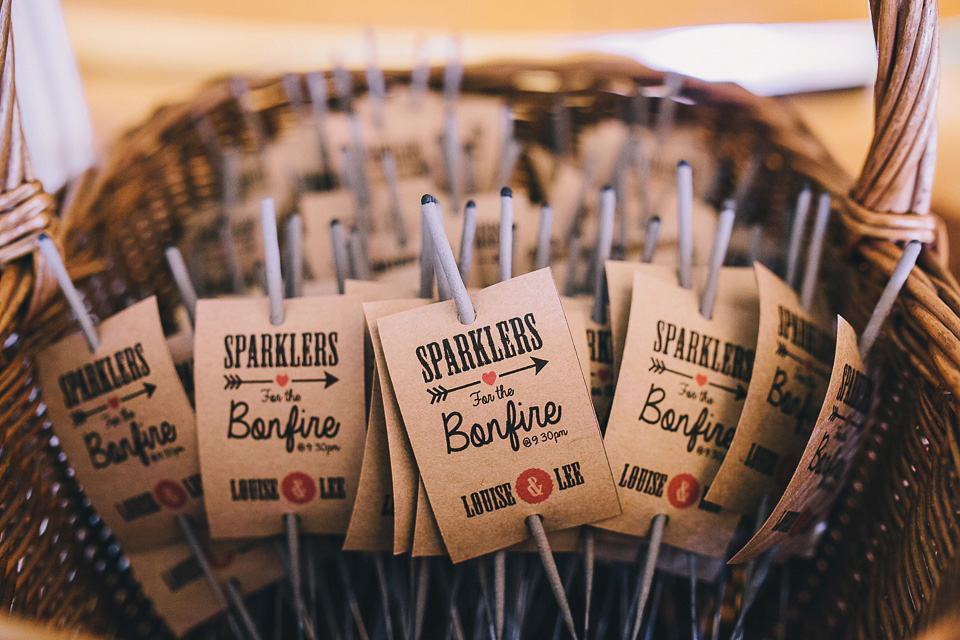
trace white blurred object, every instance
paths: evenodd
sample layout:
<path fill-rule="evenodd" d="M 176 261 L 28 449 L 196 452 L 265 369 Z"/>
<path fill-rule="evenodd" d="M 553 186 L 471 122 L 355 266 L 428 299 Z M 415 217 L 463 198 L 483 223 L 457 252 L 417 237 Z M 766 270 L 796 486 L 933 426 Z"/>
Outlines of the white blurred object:
<path fill-rule="evenodd" d="M 568 40 L 566 49 L 580 51 L 588 50 L 630 57 L 652 68 L 715 82 L 727 81 L 734 82 L 759 95 L 779 95 L 857 87 L 872 83 L 875 77 L 877 60 L 871 25 L 868 21 L 835 21 L 831 22 L 768 24 L 723 24 L 673 28 L 651 31 L 614 33 Z"/>
<path fill-rule="evenodd" d="M 15 56 L 16 91 L 21 114 L 22 126 L 36 174 L 48 192 L 55 192 L 71 179 L 80 175 L 95 162 L 97 156 L 92 123 L 83 90 L 78 66 L 68 36 L 59 0 L 14 0 L 12 9 Z"/>

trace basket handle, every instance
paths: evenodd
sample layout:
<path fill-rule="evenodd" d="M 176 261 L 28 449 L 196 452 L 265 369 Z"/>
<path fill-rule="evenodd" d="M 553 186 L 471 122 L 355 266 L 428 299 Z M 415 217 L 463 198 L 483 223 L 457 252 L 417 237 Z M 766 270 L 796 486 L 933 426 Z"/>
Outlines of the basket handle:
<path fill-rule="evenodd" d="M 870 6 L 878 54 L 878 66 L 875 90 L 875 131 L 863 168 L 850 193 L 847 202 L 848 224 L 860 235 L 897 240 L 917 239 L 926 242 L 935 241 L 936 221 L 929 214 L 936 155 L 936 107 L 940 73 L 938 7 L 937 0 L 870 0 Z"/>

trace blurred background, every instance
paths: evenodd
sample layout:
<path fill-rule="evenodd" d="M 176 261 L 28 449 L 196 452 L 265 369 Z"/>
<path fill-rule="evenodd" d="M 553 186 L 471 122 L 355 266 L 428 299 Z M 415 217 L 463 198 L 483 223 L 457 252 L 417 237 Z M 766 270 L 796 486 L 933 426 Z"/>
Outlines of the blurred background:
<path fill-rule="evenodd" d="M 442 63 L 456 38 L 466 63 L 499 58 L 567 55 L 580 51 L 599 51 L 631 56 L 655 68 L 666 68 L 707 79 L 736 81 L 759 93 L 783 95 L 800 113 L 848 172 L 856 174 L 868 146 L 872 127 L 872 102 L 870 90 L 875 64 L 867 0 L 678 0 L 670 2 L 637 2 L 630 0 L 457 0 L 351 0 L 347 2 L 313 0 L 62 0 L 63 29 L 75 52 L 92 123 L 92 142 L 101 152 L 118 134 L 145 118 L 158 104 L 188 98 L 201 83 L 213 76 L 240 71 L 267 73 L 329 67 L 335 59 L 359 66 L 366 61 L 372 36 L 380 63 L 386 67 L 409 67 L 417 45 L 426 41 L 433 62 Z M 940 96 L 940 144 L 934 208 L 948 218 L 960 221 L 960 182 L 952 178 L 960 163 L 960 118 L 955 107 L 960 89 L 960 0 L 940 0 L 943 77 Z M 27 15 L 60 5 L 60 0 L 16 0 L 14 20 L 38 22 Z M 36 29 L 26 36 L 35 47 L 47 37 Z M 17 26 L 18 57 L 22 57 L 24 29 Z M 24 94 L 23 71 L 17 71 Z"/>

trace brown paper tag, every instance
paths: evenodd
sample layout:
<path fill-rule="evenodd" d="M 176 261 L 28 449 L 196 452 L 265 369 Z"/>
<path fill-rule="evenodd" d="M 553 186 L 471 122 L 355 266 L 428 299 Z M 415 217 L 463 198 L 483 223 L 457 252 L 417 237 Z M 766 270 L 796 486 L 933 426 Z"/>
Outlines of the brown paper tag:
<path fill-rule="evenodd" d="M 185 543 L 179 543 L 128 555 L 134 575 L 158 612 L 176 635 L 180 636 L 220 612 L 219 606 L 199 565 Z M 201 543 L 207 551 L 206 556 L 219 582 L 223 583 L 232 578 L 238 579 L 244 593 L 251 593 L 281 578 L 283 574 L 282 566 L 272 543 L 254 540 L 223 542 L 212 542 L 202 533 Z"/>
<path fill-rule="evenodd" d="M 370 281 L 346 279 L 344 283 L 344 294 L 359 296 L 364 303 L 387 300 L 417 298 L 418 292 L 411 286 L 404 288 L 399 287 L 395 284 L 378 281 Z"/>
<path fill-rule="evenodd" d="M 411 555 L 415 557 L 430 556 L 446 556 L 447 551 L 421 477 L 418 482 L 415 523 Z"/>
<path fill-rule="evenodd" d="M 436 137 L 429 141 L 423 128 L 442 126 L 442 105 L 431 100 L 425 101 L 422 112 L 405 115 L 410 128 L 404 130 L 393 125 L 406 111 L 394 100 L 388 98 L 384 115 L 387 127 L 376 131 L 371 124 L 371 106 L 368 100 L 361 97 L 354 101 L 354 108 L 362 127 L 363 157 L 370 184 L 382 182 L 381 156 L 384 149 L 389 149 L 395 156 L 399 179 L 426 175 L 437 151 L 426 145 L 437 146 Z M 341 148 L 354 149 L 354 141 L 348 114 L 341 112 L 332 112 L 326 117 L 325 128 L 331 163 L 338 174 L 343 175 Z"/>
<path fill-rule="evenodd" d="M 631 307 L 634 273 L 639 272 L 658 279 L 666 283 L 677 283 L 676 270 L 665 265 L 618 261 L 608 261 L 605 265 L 609 304 L 608 314 L 612 340 L 614 379 L 618 376 L 627 334 Z M 753 280 L 752 271 L 749 277 Z"/>
<path fill-rule="evenodd" d="M 595 413 L 602 431 L 605 430 L 613 400 L 616 383 L 613 367 L 613 358 L 612 337 L 608 314 L 607 322 L 600 324 L 593 321 L 592 314 L 593 301 L 591 297 L 579 297 L 570 299 L 565 308 L 572 310 L 579 309 L 583 320 L 589 359 L 589 388 Z"/>
<path fill-rule="evenodd" d="M 457 562 L 509 546 L 529 536 L 523 519 L 530 514 L 542 515 L 546 530 L 562 529 L 594 521 L 620 512 L 595 417 L 587 395 L 575 350 L 550 271 L 546 268 L 496 285 L 471 296 L 479 319 L 470 326 L 461 325 L 452 300 L 380 319 L 379 324 L 383 350 L 406 427 L 432 507 L 451 558 Z"/>
<path fill-rule="evenodd" d="M 561 301 L 583 374 L 585 382 L 589 389 L 591 368 L 590 359 L 590 351 L 586 329 L 586 319 L 582 305 L 575 299 L 561 296 Z"/>
<path fill-rule="evenodd" d="M 369 281 L 346 279 L 344 283 L 344 294 L 358 296 L 362 302 L 367 302 L 405 298 L 416 298 L 418 294 L 410 289 L 400 288 L 392 284 L 375 281 Z M 364 324 L 364 360 L 365 374 L 366 404 L 368 415 L 371 409 L 371 396 L 373 388 L 373 379 L 376 374 L 375 369 L 375 360 L 369 328 L 365 319 Z"/>
<path fill-rule="evenodd" d="M 354 109 L 364 128 L 364 140 L 366 164 L 371 183 L 381 181 L 380 156 L 384 148 L 389 148 L 395 156 L 400 178 L 427 174 L 444 175 L 440 139 L 445 134 L 444 101 L 440 94 L 432 93 L 427 95 L 417 109 L 410 109 L 405 94 L 390 92 L 384 106 L 382 128 L 373 127 L 372 106 L 369 100 L 363 97 L 354 100 Z M 470 156 L 460 162 L 461 184 L 466 193 L 472 181 L 474 189 L 489 189 L 495 179 L 501 132 L 501 111 L 503 103 L 498 97 L 474 96 L 461 96 L 456 105 L 458 130 L 463 156 Z M 337 150 L 344 146 L 353 148 L 353 139 L 346 113 L 332 113 L 327 116 L 326 129 L 330 149 Z M 333 153 L 331 160 L 340 172 L 340 153 Z M 473 167 L 472 175 L 466 175 L 467 167 Z"/>
<path fill-rule="evenodd" d="M 259 283 L 259 278 L 258 266 L 264 253 L 263 237 L 261 229 L 261 198 L 251 197 L 240 201 L 228 212 L 229 218 L 229 228 L 237 263 L 237 267 L 248 285 Z"/>
<path fill-rule="evenodd" d="M 739 513 L 750 513 L 765 494 L 770 494 L 772 501 L 779 498 L 796 468 L 816 421 L 817 413 L 825 395 L 833 362 L 834 342 L 832 331 L 802 310 L 795 292 L 773 273 L 758 263 L 755 268 L 760 298 L 760 316 L 754 372 L 735 437 L 707 496 L 710 501 Z"/>
<path fill-rule="evenodd" d="M 411 550 L 413 542 L 419 476 L 413 454 L 387 369 L 380 340 L 378 322 L 379 318 L 427 305 L 430 301 L 419 299 L 407 299 L 365 303 L 363 308 L 376 360 L 376 371 L 380 385 L 389 453 L 394 501 L 394 542 L 393 549 L 395 554 L 405 553 Z"/>
<path fill-rule="evenodd" d="M 394 503 L 391 470 L 384 412 L 379 379 L 375 376 L 374 380 L 361 470 L 356 498 L 343 546 L 344 550 L 389 551 L 393 549 L 393 533 Z"/>
<path fill-rule="evenodd" d="M 196 349 L 196 383 L 199 444 L 207 510 L 214 539 L 273 535 L 282 532 L 282 514 L 299 513 L 303 532 L 334 534 L 345 533 L 358 484 L 364 436 L 363 320 L 359 298 L 351 296 L 285 299 L 283 325 L 271 326 L 267 299 L 200 300 L 197 308 Z"/>
<path fill-rule="evenodd" d="M 851 461 L 858 451 L 864 434 L 864 417 L 869 411 L 873 393 L 874 383 L 864 372 L 855 331 L 842 317 L 838 317 L 836 355 L 826 396 L 817 418 L 817 422 L 798 465 L 782 497 L 758 532 L 732 559 L 731 563 L 746 562 L 775 547 L 781 555 L 802 554 L 809 550 L 819 533 L 824 529 L 822 525 L 847 478 Z"/>
<path fill-rule="evenodd" d="M 730 444 L 750 379 L 757 333 L 757 299 L 735 286 L 738 274 L 722 270 L 713 318 L 708 320 L 699 314 L 699 296 L 696 290 L 684 290 L 643 273 L 635 272 L 630 317 L 622 366 L 605 439 L 605 443 L 618 486 L 623 514 L 596 526 L 626 534 L 646 535 L 655 514 L 666 514 L 669 518 L 664 534 L 664 543 L 712 557 L 722 557 L 734 533 L 740 516 L 703 499 Z"/>
<path fill-rule="evenodd" d="M 305 193 L 299 199 L 299 210 L 303 218 L 304 255 L 311 277 L 316 280 L 329 280 L 334 278 L 335 274 L 330 231 L 330 224 L 335 219 L 342 219 L 347 226 L 355 217 L 357 204 L 355 194 L 347 189 L 338 189 L 330 191 Z M 253 255 L 263 255 L 261 252 Z"/>
<path fill-rule="evenodd" d="M 501 211 L 500 189 L 470 195 L 477 207 L 476 229 L 472 261 L 467 283 L 468 288 L 482 288 L 499 282 L 499 242 Z M 525 271 L 532 263 L 531 249 L 535 243 L 540 214 L 531 204 L 525 192 L 515 188 L 513 195 L 515 235 L 513 257 L 514 272 Z M 445 228 L 448 237 L 458 239 L 462 238 L 463 211 L 452 211 L 446 194 L 440 194 L 440 199 L 443 207 Z"/>
<path fill-rule="evenodd" d="M 38 355 L 41 387 L 61 446 L 87 495 L 127 549 L 143 550 L 182 538 L 173 516 L 183 514 L 203 519 L 203 508 L 196 440 L 196 421 L 165 342 L 155 297 L 148 298 L 101 322 L 97 329 L 101 345 L 92 354 L 80 333 L 69 336 Z"/>
<path fill-rule="evenodd" d="M 193 356 L 194 336 L 192 328 L 188 320 L 184 317 L 180 318 L 179 329 L 177 333 L 166 338 L 167 346 L 171 356 L 178 376 L 192 405 L 194 398 L 194 369 Z M 178 311 L 184 309 L 180 307 Z"/>

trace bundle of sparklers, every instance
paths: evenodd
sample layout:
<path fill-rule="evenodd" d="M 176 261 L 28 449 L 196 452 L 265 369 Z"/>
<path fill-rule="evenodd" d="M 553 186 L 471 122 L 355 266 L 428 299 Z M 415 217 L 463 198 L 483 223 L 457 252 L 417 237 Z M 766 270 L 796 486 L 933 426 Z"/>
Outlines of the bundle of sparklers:
<path fill-rule="evenodd" d="M 618 114 L 589 114 L 558 93 L 545 120 L 532 120 L 503 97 L 459 92 L 464 68 L 454 59 L 443 70 L 442 91 L 430 91 L 426 63 L 389 88 L 375 62 L 366 69 L 367 92 L 358 96 L 350 72 L 289 74 L 267 91 L 236 77 L 228 84 L 244 125 L 243 145 L 224 145 L 215 122 L 203 114 L 192 121 L 219 175 L 220 201 L 194 208 L 166 257 L 182 303 L 164 337 L 157 301 L 151 297 L 96 323 L 60 265 L 57 276 L 83 330 L 40 356 L 41 375 L 57 438 L 88 497 L 123 548 L 132 574 L 170 630 L 193 637 L 419 638 L 535 638 L 742 637 L 749 628 L 794 637 L 805 586 L 792 583 L 790 567 L 814 549 L 858 451 L 873 387 L 862 363 L 920 246 L 911 244 L 863 335 L 829 312 L 829 286 L 820 273 L 832 197 L 763 144 L 725 159 L 679 75 L 625 89 Z M 255 104 L 268 99 L 285 105 L 281 116 L 266 120 Z M 57 269 L 57 248 L 46 238 L 40 248 Z"/>

